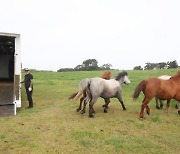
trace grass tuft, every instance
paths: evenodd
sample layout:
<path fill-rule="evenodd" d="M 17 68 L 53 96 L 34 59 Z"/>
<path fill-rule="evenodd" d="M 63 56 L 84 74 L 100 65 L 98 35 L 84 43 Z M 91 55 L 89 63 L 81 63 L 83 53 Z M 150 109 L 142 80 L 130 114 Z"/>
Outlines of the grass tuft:
<path fill-rule="evenodd" d="M 107 144 L 110 144 L 114 146 L 115 147 L 115 151 L 116 149 L 117 151 L 123 148 L 123 145 L 125 141 L 124 139 L 120 137 L 115 137 L 117 138 L 113 138 L 106 141 Z"/>
<path fill-rule="evenodd" d="M 159 115 L 152 115 L 150 118 L 151 121 L 154 122 L 160 122 L 161 121 Z"/>

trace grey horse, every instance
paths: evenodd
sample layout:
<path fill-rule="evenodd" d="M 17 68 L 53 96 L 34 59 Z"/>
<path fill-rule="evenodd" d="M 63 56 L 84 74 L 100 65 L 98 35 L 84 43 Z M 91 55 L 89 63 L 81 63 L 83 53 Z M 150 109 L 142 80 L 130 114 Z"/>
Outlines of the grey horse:
<path fill-rule="evenodd" d="M 122 106 L 123 110 L 127 110 L 126 109 L 123 102 L 121 95 L 122 89 L 122 85 L 123 83 L 128 84 L 130 84 L 130 79 L 129 81 L 127 72 L 123 71 L 122 71 L 113 79 L 107 80 L 100 78 L 91 78 L 88 82 L 88 84 L 86 88 L 87 97 L 86 98 L 84 101 L 84 104 L 83 109 L 81 112 L 81 113 L 85 113 L 87 102 L 90 101 L 89 104 L 89 117 L 93 117 L 93 106 L 99 97 L 100 97 L 104 98 L 105 102 L 104 109 L 105 114 L 107 111 L 108 105 L 110 101 L 111 100 L 109 99 L 114 97 L 118 99 Z"/>

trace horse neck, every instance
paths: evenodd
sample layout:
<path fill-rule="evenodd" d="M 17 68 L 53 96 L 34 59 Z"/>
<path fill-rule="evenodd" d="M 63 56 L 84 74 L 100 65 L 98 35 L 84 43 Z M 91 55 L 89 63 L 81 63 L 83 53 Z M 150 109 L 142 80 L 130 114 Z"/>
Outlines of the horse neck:
<path fill-rule="evenodd" d="M 171 77 L 169 81 L 174 81 L 172 82 L 180 83 L 180 77 Z"/>
<path fill-rule="evenodd" d="M 122 77 L 118 80 L 121 85 L 124 83 L 124 76 Z"/>
<path fill-rule="evenodd" d="M 175 75 L 170 78 L 176 78 L 180 79 L 180 71 L 178 71 Z"/>

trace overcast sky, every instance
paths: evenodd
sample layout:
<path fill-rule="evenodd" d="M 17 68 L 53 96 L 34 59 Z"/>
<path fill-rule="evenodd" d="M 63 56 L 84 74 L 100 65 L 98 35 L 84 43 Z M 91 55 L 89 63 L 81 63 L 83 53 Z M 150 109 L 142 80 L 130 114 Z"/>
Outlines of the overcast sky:
<path fill-rule="evenodd" d="M 0 15 L 0 32 L 9 32 L 21 34 L 21 47 L 23 68 L 26 67 L 44 70 L 52 70 L 56 71 L 60 68 L 71 67 L 73 68 L 88 59 L 96 59 L 99 66 L 106 63 L 110 63 L 114 68 L 122 70 L 133 69 L 133 67 L 139 65 L 144 66 L 146 62 L 164 62 L 176 60 L 180 66 L 180 0 L 0 0 L 1 4 Z"/>

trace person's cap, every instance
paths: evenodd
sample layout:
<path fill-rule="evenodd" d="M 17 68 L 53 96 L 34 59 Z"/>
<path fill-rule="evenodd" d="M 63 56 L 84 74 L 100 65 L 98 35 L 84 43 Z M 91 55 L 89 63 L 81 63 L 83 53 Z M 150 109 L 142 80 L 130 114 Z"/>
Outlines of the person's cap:
<path fill-rule="evenodd" d="M 25 71 L 29 71 L 29 69 L 28 68 L 24 68 Z"/>

